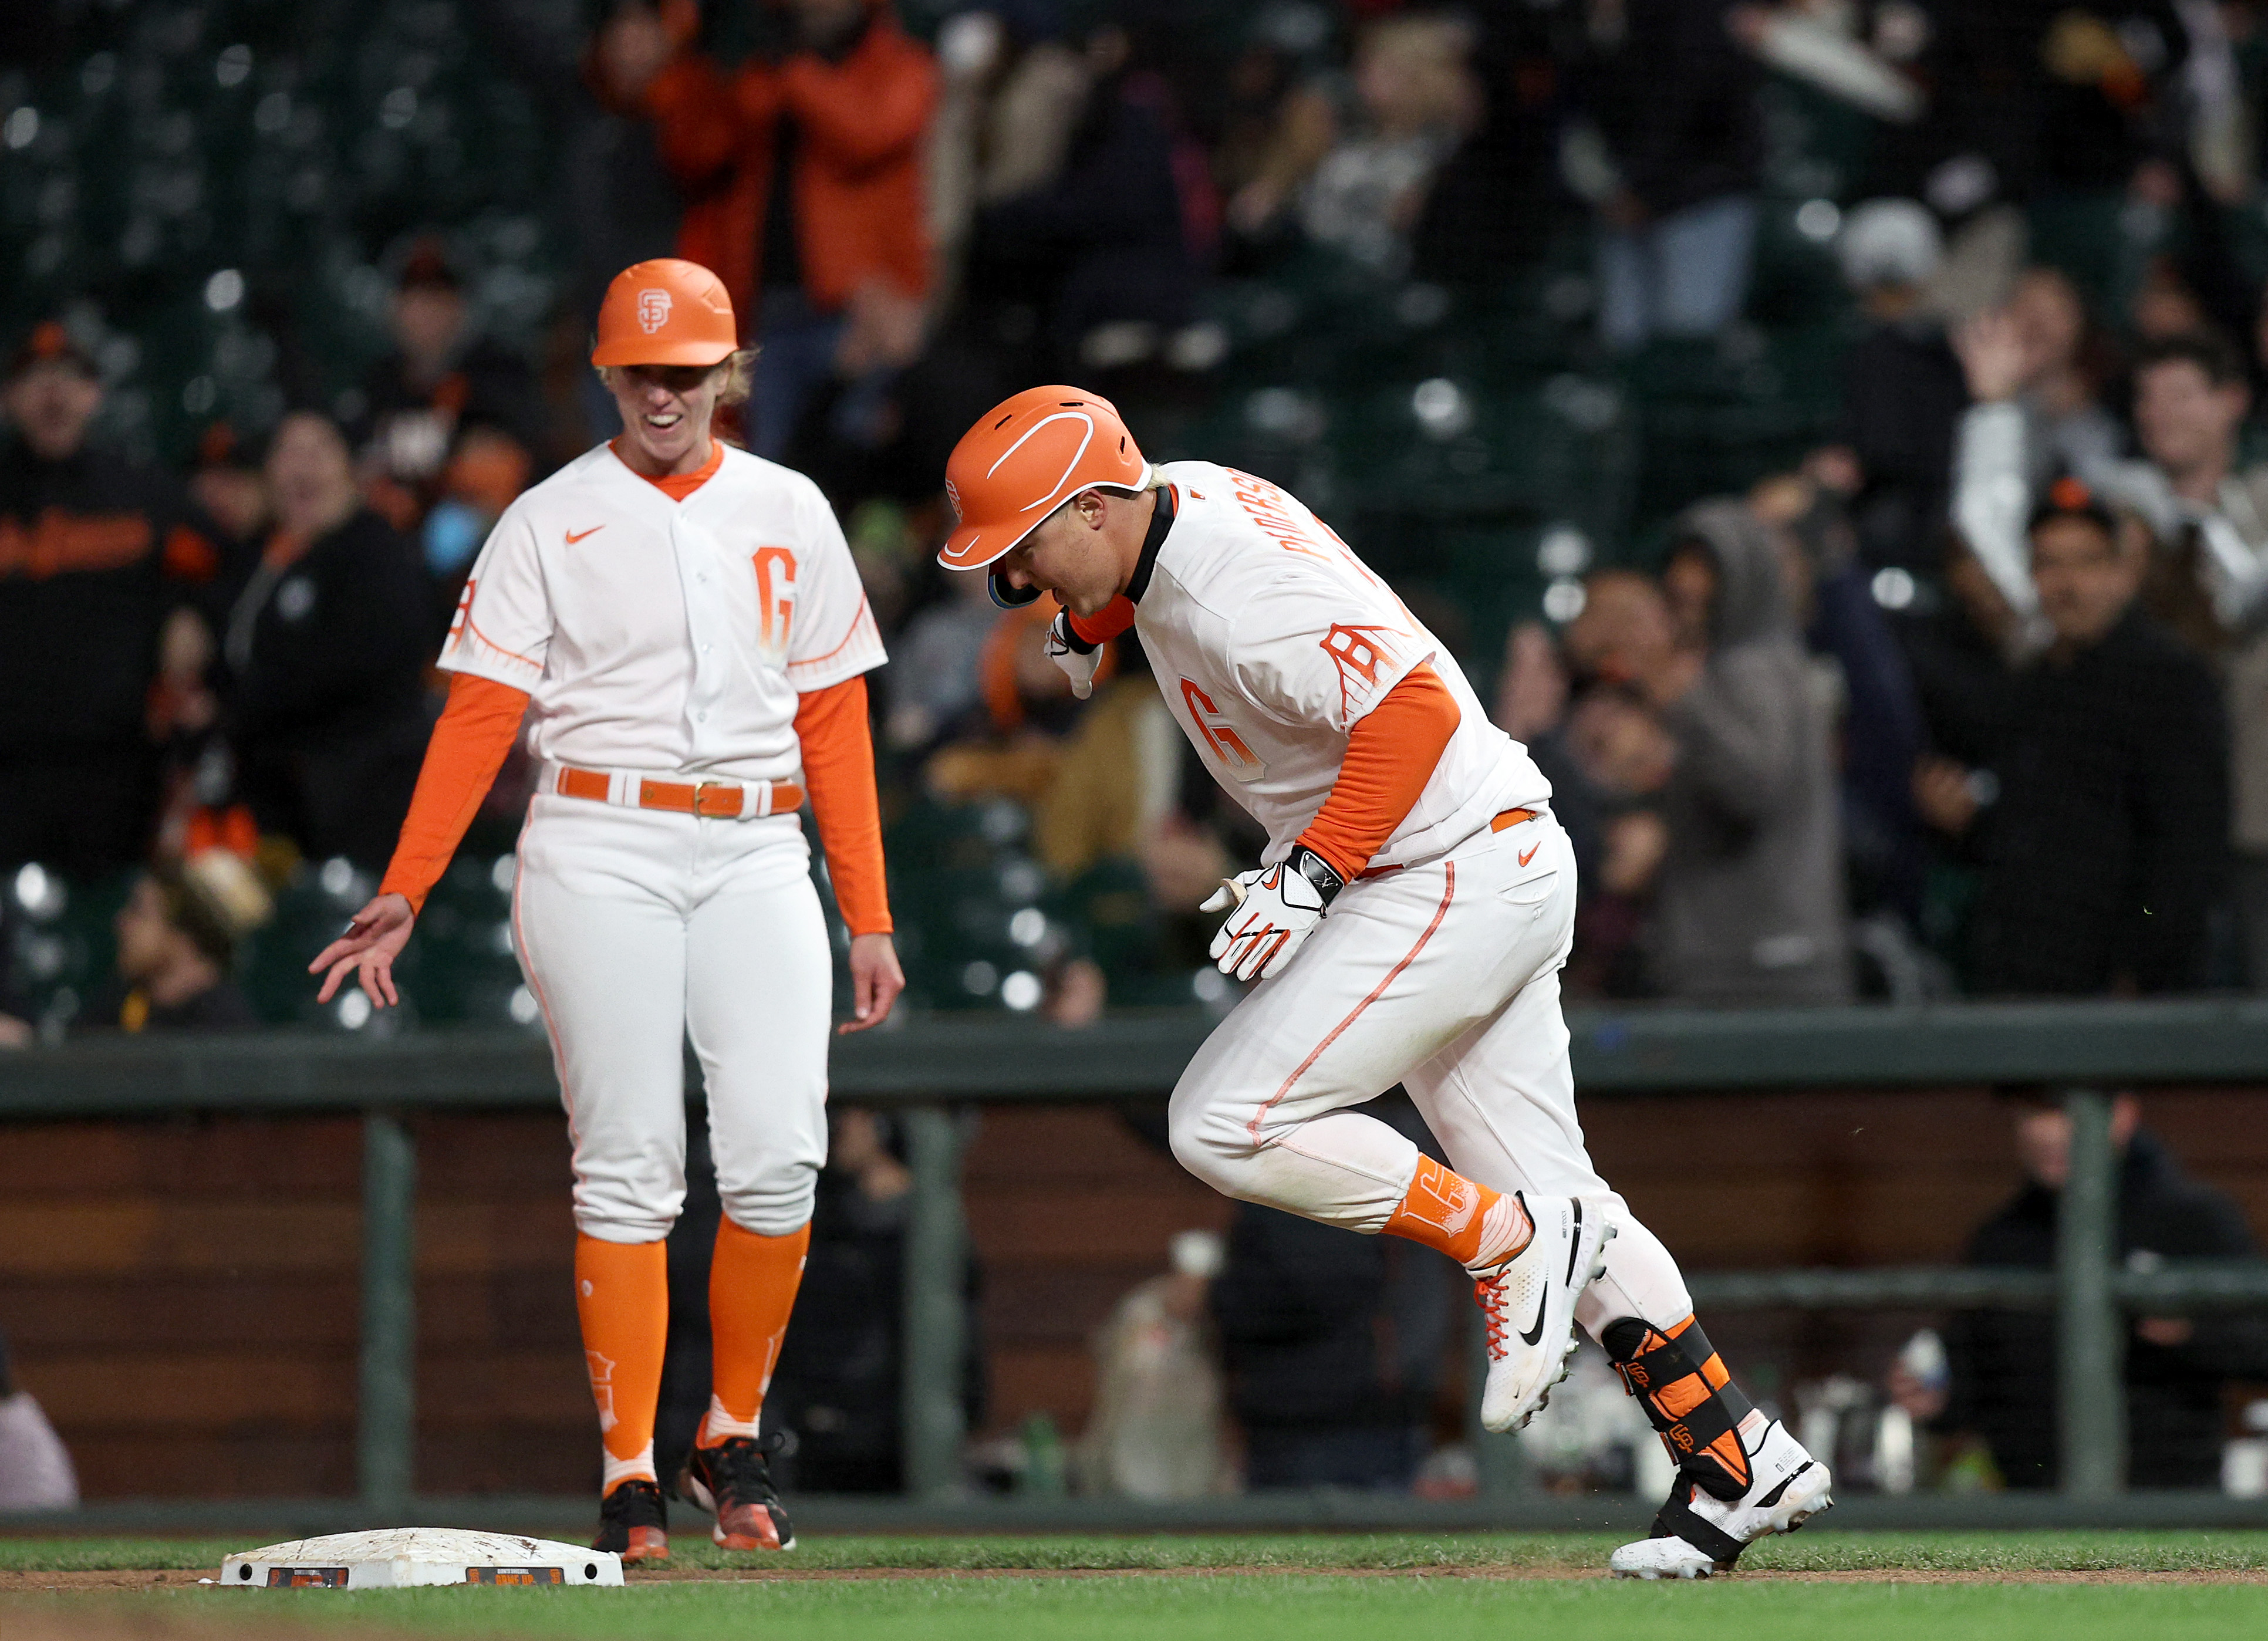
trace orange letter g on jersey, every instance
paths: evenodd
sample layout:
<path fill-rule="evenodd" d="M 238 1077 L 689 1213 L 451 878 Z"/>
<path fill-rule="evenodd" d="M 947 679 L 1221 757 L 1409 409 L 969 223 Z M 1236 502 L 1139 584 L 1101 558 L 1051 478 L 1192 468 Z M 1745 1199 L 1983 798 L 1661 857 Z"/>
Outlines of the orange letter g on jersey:
<path fill-rule="evenodd" d="M 784 653 L 792 612 L 796 565 L 793 552 L 785 547 L 768 546 L 760 548 L 751 556 L 758 591 L 760 645 L 767 653 Z"/>
<path fill-rule="evenodd" d="M 1185 677 L 1180 681 L 1184 706 L 1201 736 L 1233 778 L 1248 782 L 1264 773 L 1264 767 L 1213 702 L 1200 688 Z"/>

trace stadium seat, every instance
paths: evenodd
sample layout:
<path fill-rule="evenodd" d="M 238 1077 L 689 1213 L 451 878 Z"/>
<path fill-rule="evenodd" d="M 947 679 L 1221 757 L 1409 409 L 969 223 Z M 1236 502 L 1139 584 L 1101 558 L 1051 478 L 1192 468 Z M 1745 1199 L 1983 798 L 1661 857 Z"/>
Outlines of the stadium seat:
<path fill-rule="evenodd" d="M 1012 975 L 1036 974 L 1046 914 L 1040 908 L 1046 887 L 1045 874 L 1023 849 L 1029 825 L 1020 808 L 1003 798 L 969 805 L 942 805 L 924 798 L 890 828 L 885 843 L 892 875 L 892 902 L 903 919 L 899 944 L 914 1003 L 947 1009 L 1000 1007 L 1019 1000 L 1027 1008 L 1038 999 L 1026 986 L 1005 987 Z"/>
<path fill-rule="evenodd" d="M 526 342 L 545 320 L 562 254 L 537 202 L 549 198 L 553 153 L 530 93 L 482 45 L 464 9 L 418 0 L 387 0 L 335 10 L 315 32 L 279 26 L 273 7 L 247 0 L 199 6 L 136 7 L 83 31 L 90 48 L 22 87 L 39 129 L 0 175 L 0 247 L 12 275 L 0 288 L 0 321 L 11 331 L 70 302 L 89 305 L 129 351 L 113 354 L 114 428 L 145 453 L 178 461 L 216 416 L 257 434 L 280 414 L 286 388 L 328 401 L 356 381 L 383 347 L 384 279 L 373 260 L 410 232 L 440 227 L 468 261 L 484 323 Z M 268 324 L 288 316 L 301 378 L 283 382 Z M 207 282 L 223 269 L 242 277 L 210 293 Z"/>
<path fill-rule="evenodd" d="M 11 901 L 7 923 L 11 946 L 4 963 L 26 1019 L 50 1035 L 83 1022 L 85 1004 L 114 972 L 116 942 L 112 923 L 130 893 L 136 874 L 129 871 L 83 884 L 68 882 L 60 874 L 36 864 L 21 866 L 0 889 Z"/>

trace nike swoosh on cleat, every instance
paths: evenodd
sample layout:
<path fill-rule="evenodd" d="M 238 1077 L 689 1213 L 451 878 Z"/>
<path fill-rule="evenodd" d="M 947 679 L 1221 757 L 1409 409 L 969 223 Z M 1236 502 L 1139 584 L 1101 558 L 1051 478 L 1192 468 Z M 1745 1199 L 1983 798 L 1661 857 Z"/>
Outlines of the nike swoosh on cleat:
<path fill-rule="evenodd" d="M 1571 1240 L 1567 1274 L 1565 1279 L 1568 1285 L 1574 1285 L 1576 1267 L 1582 1239 L 1582 1217 L 1581 1198 L 1572 1200 L 1573 1219 L 1573 1234 Z"/>
<path fill-rule="evenodd" d="M 566 544 L 573 545 L 606 526 L 593 526 L 580 533 L 570 532 L 563 533 Z"/>
<path fill-rule="evenodd" d="M 1539 1343 L 1544 1322 L 1544 1314 L 1548 1306 L 1548 1296 L 1540 1296 L 1537 1313 L 1532 1328 L 1521 1330 L 1519 1336 L 1532 1349 Z"/>

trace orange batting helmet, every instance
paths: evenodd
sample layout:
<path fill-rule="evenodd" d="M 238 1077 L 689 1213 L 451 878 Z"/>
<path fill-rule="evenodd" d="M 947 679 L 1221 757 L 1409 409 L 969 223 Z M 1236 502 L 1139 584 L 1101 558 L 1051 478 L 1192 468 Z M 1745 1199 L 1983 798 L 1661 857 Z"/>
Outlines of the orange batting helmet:
<path fill-rule="evenodd" d="M 597 367 L 653 364 L 710 366 L 721 363 L 739 349 L 736 323 L 729 297 L 721 280 L 706 267 L 677 258 L 659 258 L 634 264 L 615 276 L 608 288 L 598 317 L 591 363 Z"/>
<path fill-rule="evenodd" d="M 961 438 L 948 460 L 946 489 L 958 521 L 938 558 L 949 570 L 972 570 L 989 565 L 1010 551 L 1063 503 L 1090 487 L 1137 492 L 1149 482 L 1150 468 L 1113 404 L 1100 396 L 1070 386 L 1045 386 L 1025 390 L 994 407 Z"/>

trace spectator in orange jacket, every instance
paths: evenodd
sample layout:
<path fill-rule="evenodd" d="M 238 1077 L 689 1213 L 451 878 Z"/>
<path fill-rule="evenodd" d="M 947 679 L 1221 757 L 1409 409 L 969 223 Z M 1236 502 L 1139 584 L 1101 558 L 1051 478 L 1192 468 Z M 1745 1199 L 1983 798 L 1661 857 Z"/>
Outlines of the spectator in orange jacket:
<path fill-rule="evenodd" d="M 729 72 L 696 49 L 681 54 L 660 71 L 647 92 L 663 158 L 688 195 L 679 254 L 717 270 L 729 290 L 748 346 L 762 342 L 752 383 L 750 449 L 774 460 L 784 454 L 813 395 L 836 373 L 852 384 L 837 404 L 833 430 L 863 445 L 881 443 L 883 395 L 891 374 L 918 353 L 932 270 L 920 151 L 939 90 L 932 55 L 900 29 L 884 0 L 793 0 L 760 14 L 778 33 Z"/>

